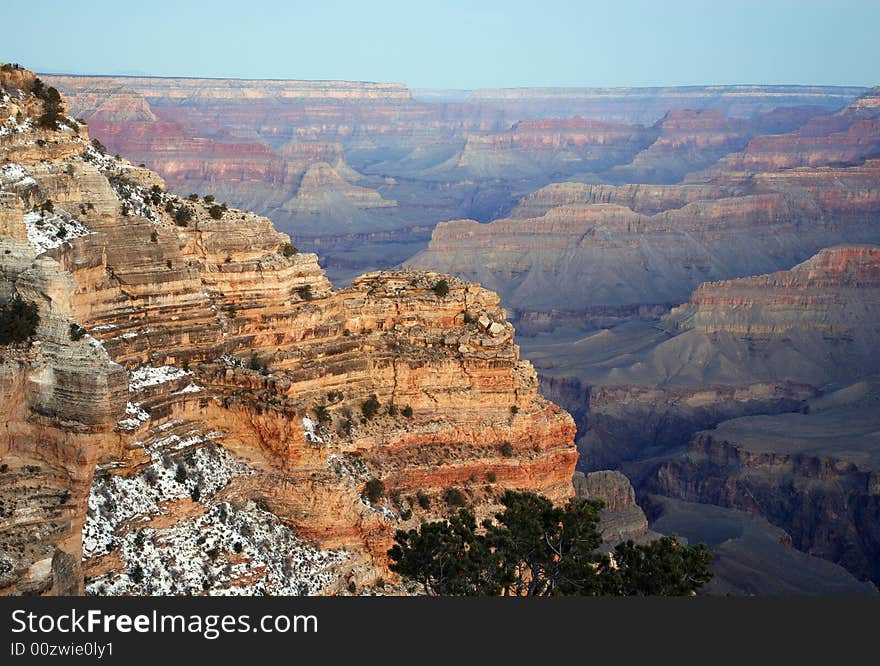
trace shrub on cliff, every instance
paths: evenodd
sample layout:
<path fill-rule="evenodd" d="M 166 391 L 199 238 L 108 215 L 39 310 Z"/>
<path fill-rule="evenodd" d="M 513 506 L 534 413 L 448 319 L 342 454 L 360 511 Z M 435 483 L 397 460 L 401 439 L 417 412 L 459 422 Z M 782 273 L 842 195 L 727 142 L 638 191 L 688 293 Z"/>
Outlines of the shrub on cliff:
<path fill-rule="evenodd" d="M 467 505 L 467 497 L 462 491 L 456 488 L 447 488 L 444 494 L 444 498 L 447 504 L 452 507 L 462 507 Z"/>
<path fill-rule="evenodd" d="M 35 303 L 23 300 L 16 296 L 4 304 L 0 310 L 0 345 L 23 342 L 33 336 L 39 323 L 38 309 Z"/>
<path fill-rule="evenodd" d="M 298 253 L 298 249 L 290 243 L 286 243 L 281 247 L 281 252 L 284 257 L 290 257 Z"/>
<path fill-rule="evenodd" d="M 502 499 L 504 510 L 478 527 L 474 514 L 463 509 L 449 520 L 426 523 L 415 529 L 395 532 L 396 545 L 389 550 L 390 568 L 405 578 L 421 583 L 430 595 L 489 595 L 522 596 L 599 595 L 692 595 L 712 577 L 709 569 L 711 554 L 705 545 L 681 546 L 674 537 L 664 537 L 644 546 L 628 541 L 617 546 L 612 558 L 598 550 L 603 541 L 598 529 L 601 502 L 573 498 L 564 506 L 554 506 L 550 500 L 533 493 L 507 491 Z"/>
<path fill-rule="evenodd" d="M 323 423 L 328 422 L 332 419 L 329 411 L 325 405 L 320 404 L 315 407 L 315 414 L 318 421 Z"/>
<path fill-rule="evenodd" d="M 215 204 L 210 207 L 209 212 L 210 217 L 215 220 L 220 220 L 223 215 L 223 210 L 221 206 Z"/>
<path fill-rule="evenodd" d="M 370 503 L 374 504 L 380 500 L 385 494 L 385 485 L 381 480 L 373 478 L 366 482 L 363 493 Z"/>
<path fill-rule="evenodd" d="M 177 208 L 174 215 L 174 220 L 177 225 L 185 227 L 192 218 L 193 216 L 192 212 L 190 208 L 186 206 L 182 206 Z"/>
<path fill-rule="evenodd" d="M 362 403 L 361 408 L 362 413 L 365 419 L 370 420 L 378 414 L 381 405 L 376 395 L 375 394 L 370 396 L 367 400 Z"/>
<path fill-rule="evenodd" d="M 441 298 L 446 296 L 449 292 L 449 285 L 447 279 L 440 279 L 432 288 L 435 294 Z"/>
<path fill-rule="evenodd" d="M 87 333 L 86 329 L 82 327 L 75 323 L 71 323 L 69 327 L 69 337 L 71 341 L 78 341 L 82 339 Z"/>
<path fill-rule="evenodd" d="M 63 116 L 63 104 L 62 99 L 57 89 L 53 87 L 49 87 L 42 96 L 43 102 L 43 112 L 38 120 L 39 126 L 46 129 L 58 130 L 59 122 Z"/>

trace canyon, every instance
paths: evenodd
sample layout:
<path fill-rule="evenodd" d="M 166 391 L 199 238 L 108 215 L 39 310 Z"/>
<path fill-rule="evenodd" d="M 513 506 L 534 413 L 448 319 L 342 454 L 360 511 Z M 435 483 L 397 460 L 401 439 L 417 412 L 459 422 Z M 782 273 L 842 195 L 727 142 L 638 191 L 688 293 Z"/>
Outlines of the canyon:
<path fill-rule="evenodd" d="M 7 594 L 290 594 L 404 592 L 386 567 L 393 531 L 454 511 L 450 498 L 462 497 L 482 516 L 491 515 L 505 489 L 534 490 L 559 501 L 571 495 L 575 458 L 573 418 L 539 395 L 537 375 L 514 343 L 514 332 L 495 293 L 456 278 L 426 271 L 388 270 L 361 275 L 346 289 L 334 290 L 313 254 L 299 251 L 265 218 L 202 198 L 171 195 L 159 174 L 109 155 L 90 141 L 89 127 L 63 115 L 46 127 L 34 73 L 9 67 L 0 73 L 2 225 L 0 265 L 4 303 L 16 298 L 37 305 L 38 324 L 31 340 L 3 346 L 0 493 L 0 591 Z M 386 491 L 370 500 L 363 489 L 370 480 L 381 480 Z"/>
<path fill-rule="evenodd" d="M 725 543 L 731 562 L 714 589 L 750 593 L 747 578 L 756 575 L 766 593 L 811 589 L 813 593 L 860 589 L 855 580 L 877 583 L 875 393 L 878 368 L 873 351 L 880 329 L 876 284 L 880 235 L 878 94 L 876 87 L 834 113 L 814 115 L 796 130 L 754 137 L 707 168 L 694 167 L 678 183 L 656 183 L 627 166 L 636 183 L 557 182 L 529 194 L 505 215 L 488 223 L 459 219 L 437 224 L 428 247 L 406 265 L 447 271 L 493 288 L 511 310 L 524 352 L 537 367 L 544 393 L 573 413 L 578 425 L 579 470 L 618 469 L 631 479 L 655 529 L 687 529 L 686 536 L 703 540 L 712 534 L 711 521 L 726 520 L 742 534 Z M 813 560 L 790 557 L 792 570 L 779 578 L 770 541 L 791 545 Z M 840 565 L 827 589 L 816 578 L 817 558 Z M 764 524 L 730 511 L 757 514 Z"/>
<path fill-rule="evenodd" d="M 709 594 L 874 594 L 880 580 L 876 424 L 880 189 L 880 89 L 810 86 L 721 86 L 639 89 L 410 90 L 401 84 L 45 75 L 66 95 L 71 115 L 83 119 L 76 147 L 90 156 L 86 168 L 55 137 L 39 150 L 3 136 L 9 157 L 0 217 L 3 233 L 24 242 L 20 219 L 46 196 L 58 207 L 94 204 L 65 224 L 67 243 L 34 239 L 75 283 L 70 314 L 108 354 L 107 388 L 129 381 L 126 411 L 87 426 L 79 434 L 102 442 L 95 478 L 75 491 L 90 498 L 83 569 L 90 593 L 146 592 L 123 571 L 158 566 L 156 581 L 169 551 L 199 563 L 201 573 L 176 563 L 188 586 L 155 591 L 264 589 L 272 593 L 368 590 L 391 578 L 383 568 L 391 528 L 443 515 L 448 489 L 459 487 L 485 516 L 503 486 L 604 499 L 603 532 L 608 543 L 671 533 L 709 544 L 716 554 Z M 80 515 L 49 500 L 38 524 L 55 525 L 40 558 L 43 573 L 74 546 Z M 374 508 L 359 492 L 371 477 L 385 481 L 388 500 Z M 38 483 L 58 490 L 71 463 L 55 461 Z M 77 187 L 39 165 L 49 158 L 76 169 Z M 259 563 L 260 580 L 242 582 L 239 553 Z M 128 494 L 153 509 L 144 517 L 119 500 Z M 375 393 L 378 414 L 363 423 L 360 408 Z M 39 588 L 38 574 L 19 574 L 19 589 Z M 132 162 L 88 148 L 89 136 Z M 194 217 L 179 227 L 174 212 L 186 206 Z M 107 432 L 123 442 L 105 452 Z M 433 289 L 442 278 L 450 291 L 442 297 Z M 186 551 L 202 530 L 208 542 Z"/>
<path fill-rule="evenodd" d="M 271 217 L 281 231 L 296 236 L 299 247 L 316 252 L 333 283 L 345 284 L 362 272 L 394 267 L 426 247 L 436 223 L 463 217 L 485 222 L 509 212 L 523 196 L 555 181 L 574 178 L 596 183 L 677 182 L 688 172 L 709 167 L 725 153 L 742 149 L 753 135 L 795 130 L 812 116 L 842 107 L 864 92 L 861 88 L 801 86 L 720 86 L 643 89 L 545 89 L 457 91 L 412 91 L 401 84 L 45 75 L 68 99 L 72 115 L 88 121 L 91 133 L 114 152 L 159 172 L 172 192 L 207 192 L 228 204 Z M 321 196 L 314 196 L 314 181 L 322 182 Z"/>

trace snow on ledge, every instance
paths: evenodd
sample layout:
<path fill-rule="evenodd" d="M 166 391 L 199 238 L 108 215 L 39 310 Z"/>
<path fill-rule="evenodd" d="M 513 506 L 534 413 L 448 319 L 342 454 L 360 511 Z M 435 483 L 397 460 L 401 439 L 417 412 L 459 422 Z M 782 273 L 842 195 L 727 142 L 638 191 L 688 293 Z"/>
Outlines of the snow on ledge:
<path fill-rule="evenodd" d="M 143 366 L 129 373 L 129 391 L 136 392 L 148 387 L 161 384 L 179 379 L 192 373 L 173 366 L 161 366 L 157 367 L 147 366 Z"/>

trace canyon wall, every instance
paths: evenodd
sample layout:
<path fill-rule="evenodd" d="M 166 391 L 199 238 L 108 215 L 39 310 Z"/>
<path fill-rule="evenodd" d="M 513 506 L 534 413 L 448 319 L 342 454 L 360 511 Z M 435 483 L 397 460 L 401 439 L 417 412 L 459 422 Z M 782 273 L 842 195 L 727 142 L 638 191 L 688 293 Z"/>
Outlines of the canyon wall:
<path fill-rule="evenodd" d="M 408 270 L 370 273 L 335 292 L 312 254 L 299 252 L 268 219 L 205 199 L 169 194 L 158 174 L 105 154 L 89 142 L 88 127 L 62 114 L 55 129 L 38 127 L 44 104 L 32 92 L 34 75 L 17 71 L 2 78 L 0 181 L 5 254 L 0 254 L 5 301 L 15 295 L 40 305 L 40 325 L 31 340 L 4 348 L 2 401 L 11 418 L 1 438 L 3 503 L 3 591 L 106 594 L 233 593 L 308 594 L 359 591 L 380 579 L 395 580 L 385 567 L 393 530 L 447 514 L 461 498 L 483 517 L 496 510 L 505 488 L 530 489 L 560 500 L 572 495 L 574 423 L 569 415 L 539 395 L 535 370 L 522 358 L 496 294 L 451 276 Z M 370 500 L 364 489 L 368 480 L 382 480 L 384 492 Z"/>
<path fill-rule="evenodd" d="M 555 183 L 524 198 L 508 217 L 483 224 L 473 220 L 456 220 L 438 224 L 427 249 L 409 261 L 410 266 L 434 268 L 476 280 L 499 292 L 507 305 L 523 313 L 560 312 L 603 315 L 609 307 L 631 311 L 644 306 L 668 306 L 680 303 L 703 282 L 765 273 L 793 266 L 825 247 L 845 242 L 875 242 L 880 239 L 880 203 L 875 185 L 880 174 L 880 160 L 874 159 L 878 135 L 873 118 L 878 113 L 872 92 L 837 114 L 812 119 L 811 125 L 844 127 L 831 140 L 857 132 L 859 141 L 842 140 L 849 164 L 840 165 L 840 151 L 814 150 L 811 160 L 757 165 L 770 171 L 729 172 L 737 157 L 724 158 L 715 168 L 726 171 L 679 185 L 586 185 L 578 183 Z M 788 155 L 787 133 L 774 137 Z M 741 155 L 748 156 L 756 138 Z"/>
<path fill-rule="evenodd" d="M 708 167 L 726 152 L 741 149 L 754 134 L 794 131 L 809 117 L 840 107 L 864 91 L 854 88 L 812 87 L 716 87 L 664 89 L 482 91 L 471 95 L 413 95 L 400 84 L 68 76 L 52 75 L 45 78 L 69 97 L 72 114 L 89 122 L 91 134 L 115 152 L 160 172 L 172 193 L 205 192 L 236 206 L 270 216 L 282 231 L 295 235 L 301 248 L 319 252 L 328 275 L 347 283 L 360 272 L 395 266 L 425 247 L 436 222 L 467 217 L 485 221 L 505 215 L 519 198 L 553 181 L 573 178 L 595 183 L 676 182 L 687 172 Z M 318 167 L 327 190 L 320 198 L 310 194 L 305 172 Z"/>

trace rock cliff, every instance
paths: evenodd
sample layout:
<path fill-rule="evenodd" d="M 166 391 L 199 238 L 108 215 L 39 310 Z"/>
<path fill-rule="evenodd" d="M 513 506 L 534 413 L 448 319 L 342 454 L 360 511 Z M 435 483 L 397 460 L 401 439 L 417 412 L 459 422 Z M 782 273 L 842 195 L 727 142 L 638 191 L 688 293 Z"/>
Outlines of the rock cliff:
<path fill-rule="evenodd" d="M 448 512 L 449 490 L 458 489 L 481 516 L 492 512 L 505 488 L 532 489 L 560 500 L 572 494 L 574 424 L 570 416 L 538 394 L 537 375 L 513 342 L 513 330 L 495 294 L 454 277 L 407 270 L 367 274 L 335 292 L 312 254 L 300 252 L 267 219 L 212 201 L 169 194 L 157 174 L 104 154 L 89 142 L 88 127 L 62 114 L 56 129 L 38 127 L 43 105 L 35 93 L 32 73 L 1 74 L 2 244 L 3 300 L 18 296 L 39 306 L 40 325 L 30 341 L 3 348 L 2 405 L 11 417 L 0 437 L 4 593 L 82 591 L 92 594 L 245 593 L 299 594 L 358 590 L 383 577 L 392 531 Z M 364 486 L 372 478 L 383 482 L 385 491 L 369 501 Z"/>
<path fill-rule="evenodd" d="M 880 134 L 875 120 L 876 107 L 865 104 L 868 95 L 836 114 L 814 117 L 805 127 L 835 128 L 824 133 L 801 130 L 806 135 L 785 134 L 763 137 L 781 146 L 779 154 L 794 159 L 768 163 L 750 160 L 759 140 L 755 138 L 746 150 L 719 162 L 718 169 L 680 185 L 586 185 L 578 183 L 556 183 L 525 197 L 509 216 L 484 225 L 472 220 L 454 220 L 437 225 L 428 248 L 408 263 L 415 267 L 429 267 L 476 280 L 499 292 L 507 305 L 524 314 L 564 312 L 588 320 L 617 308 L 622 312 L 681 303 L 703 282 L 766 273 L 791 267 L 826 247 L 842 243 L 877 242 L 880 238 L 880 202 L 875 184 L 880 176 L 880 160 L 874 158 Z"/>
<path fill-rule="evenodd" d="M 671 89 L 593 89 L 494 91 L 446 96 L 423 92 L 415 96 L 399 84 L 327 82 L 52 76 L 46 79 L 69 97 L 73 115 L 87 119 L 92 134 L 110 149 L 159 172 L 173 193 L 208 192 L 234 206 L 270 216 L 280 230 L 296 235 L 300 248 L 320 252 L 329 276 L 347 282 L 360 272 L 396 266 L 426 246 L 430 230 L 438 221 L 465 218 L 487 221 L 504 215 L 521 197 L 554 180 L 575 178 L 589 182 L 677 182 L 686 172 L 708 167 L 726 151 L 740 150 L 755 133 L 795 131 L 808 116 L 835 110 L 862 93 L 864 89 L 819 87 L 698 87 Z M 354 196 L 300 197 L 298 187 L 307 166 L 324 161 L 345 181 L 334 189 L 369 188 Z M 333 155 L 318 156 L 314 149 L 321 144 L 339 146 L 346 168 Z"/>

